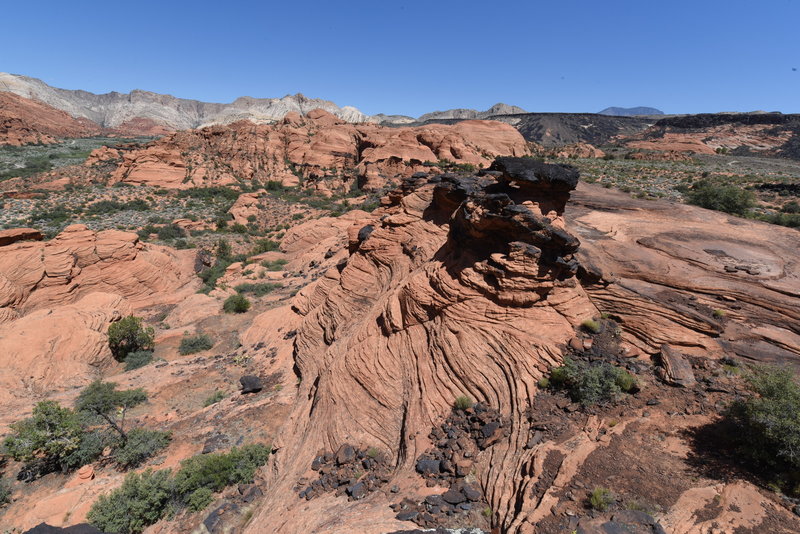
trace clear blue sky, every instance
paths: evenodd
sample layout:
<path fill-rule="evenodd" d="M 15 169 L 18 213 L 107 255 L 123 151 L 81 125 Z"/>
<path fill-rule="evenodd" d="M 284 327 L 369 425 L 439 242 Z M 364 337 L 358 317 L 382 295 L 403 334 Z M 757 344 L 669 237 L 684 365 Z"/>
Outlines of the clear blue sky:
<path fill-rule="evenodd" d="M 56 1 L 46 2 L 4 1 L 0 70 L 37 77 L 54 86 L 95 92 L 126 91 L 137 88 L 207 101 L 229 102 L 239 96 L 276 97 L 298 92 L 358 107 L 364 112 L 415 115 L 455 107 L 486 108 L 499 101 L 537 111 L 594 112 L 609 106 L 653 106 L 669 113 L 764 110 L 800 113 L 800 4 L 797 0 L 661 1 L 552 0 L 548 1 L 335 1 L 323 2 L 288 0 L 280 2 L 194 1 Z"/>

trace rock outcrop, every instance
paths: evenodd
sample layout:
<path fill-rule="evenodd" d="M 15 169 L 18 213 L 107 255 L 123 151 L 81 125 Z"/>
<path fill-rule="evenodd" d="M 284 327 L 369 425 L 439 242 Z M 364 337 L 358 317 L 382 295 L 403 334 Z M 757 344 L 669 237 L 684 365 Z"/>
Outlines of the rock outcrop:
<path fill-rule="evenodd" d="M 67 113 L 39 101 L 26 98 L 7 92 L 0 92 L 0 145 L 6 145 L 19 146 L 27 144 L 49 144 L 58 142 L 56 137 L 84 137 L 98 134 L 101 130 L 97 125 L 86 119 L 75 119 Z"/>
<path fill-rule="evenodd" d="M 356 221 L 350 233 L 353 252 L 345 263 L 299 293 L 296 303 L 302 322 L 295 338 L 295 365 L 302 380 L 294 415 L 278 447 L 294 453 L 279 456 L 267 498 L 281 498 L 282 505 L 261 510 L 252 525 L 270 524 L 275 531 L 384 532 L 403 528 L 389 508 L 374 508 L 385 497 L 369 496 L 352 504 L 351 512 L 372 505 L 370 514 L 349 513 L 346 527 L 337 519 L 349 505 L 326 494 L 304 503 L 304 514 L 294 512 L 301 502 L 284 498 L 297 478 L 305 472 L 318 450 L 335 450 L 345 442 L 394 452 L 395 480 L 407 485 L 415 475 L 417 458 L 432 447 L 427 434 L 446 417 L 455 398 L 464 393 L 510 417 L 509 434 L 486 449 L 475 468 L 484 489 L 493 508 L 509 523 L 526 497 L 519 487 L 533 455 L 521 447 L 527 440 L 524 414 L 538 381 L 560 357 L 560 345 L 565 344 L 582 318 L 595 311 L 575 278 L 577 239 L 564 231 L 561 213 L 578 176 L 573 168 L 541 164 L 531 159 L 501 159 L 483 176 L 446 175 L 408 180 L 387 198 L 388 205 L 372 217 L 373 231 L 361 233 L 365 221 Z"/>
<path fill-rule="evenodd" d="M 0 247 L 0 312 L 8 316 L 23 315 L 39 308 L 71 303 L 91 292 L 107 292 L 121 295 L 136 308 L 164 302 L 176 302 L 189 295 L 198 283 L 192 271 L 193 253 L 141 243 L 136 234 L 114 230 L 95 232 L 82 225 L 71 225 L 50 241 L 22 241 Z"/>
<path fill-rule="evenodd" d="M 390 181 L 425 171 L 445 160 L 449 164 L 464 164 L 487 167 L 496 156 L 521 156 L 529 154 L 525 141 L 512 127 L 493 121 L 464 121 L 452 126 L 434 125 L 410 128 L 389 128 L 369 124 L 357 125 L 349 124 L 323 110 L 312 110 L 305 117 L 292 112 L 276 125 L 259 125 L 244 121 L 228 125 L 175 133 L 140 150 L 125 152 L 122 163 L 112 177 L 112 182 L 156 185 L 173 188 L 231 184 L 242 180 L 255 183 L 279 181 L 284 185 L 292 186 L 302 182 L 303 187 L 324 192 L 348 189 L 356 179 L 366 189 L 382 188 Z"/>

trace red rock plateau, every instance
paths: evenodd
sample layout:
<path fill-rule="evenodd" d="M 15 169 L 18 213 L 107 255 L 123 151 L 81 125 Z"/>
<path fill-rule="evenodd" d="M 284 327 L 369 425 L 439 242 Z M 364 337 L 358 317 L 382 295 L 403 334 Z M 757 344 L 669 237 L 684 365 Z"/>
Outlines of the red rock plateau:
<path fill-rule="evenodd" d="M 795 362 L 800 353 L 800 236 L 793 230 L 661 200 L 647 201 L 578 181 L 577 170 L 524 158 L 498 158 L 482 173 L 417 173 L 430 157 L 481 164 L 483 155 L 456 126 L 389 130 L 340 124 L 324 114 L 267 127 L 244 124 L 174 134 L 125 160 L 126 179 L 150 183 L 169 160 L 182 169 L 160 183 L 181 188 L 191 161 L 195 183 L 224 183 L 231 170 L 217 170 L 199 154 L 252 154 L 238 160 L 236 173 L 257 177 L 272 160 L 251 158 L 284 138 L 290 161 L 309 170 L 340 165 L 395 172 L 383 150 L 386 136 L 408 143 L 399 186 L 385 196 L 378 210 L 310 220 L 288 230 L 278 250 L 257 259 L 287 261 L 284 273 L 254 272 L 298 290 L 243 318 L 221 313 L 218 299 L 243 278 L 243 264 L 231 264 L 212 296 L 194 294 L 193 253 L 139 243 L 134 234 L 70 227 L 51 242 L 36 241 L 28 231 L 14 232 L 0 249 L 0 294 L 6 321 L 0 327 L 6 394 L 0 417 L 2 425 L 28 411 L 33 400 L 52 392 L 66 402 L 78 393 L 58 389 L 119 371 L 105 354 L 102 330 L 119 315 L 162 303 L 176 304 L 163 320 L 172 328 L 158 332 L 157 352 L 183 331 L 212 326 L 231 338 L 227 347 L 114 376 L 125 387 L 146 387 L 154 400 L 148 420 L 169 426 L 176 436 L 159 468 L 174 467 L 179 459 L 199 453 L 215 431 L 244 439 L 270 439 L 276 450 L 256 481 L 263 494 L 251 506 L 247 521 L 233 511 L 215 515 L 215 528 L 258 534 L 299 532 L 380 534 L 436 525 L 454 527 L 461 516 L 448 503 L 467 504 L 487 531 L 506 533 L 613 532 L 622 521 L 637 525 L 631 533 L 800 532 L 800 522 L 777 496 L 715 463 L 712 439 L 703 432 L 743 387 L 739 379 L 721 372 L 723 357 L 765 362 Z M 82 522 L 92 500 L 122 483 L 122 474 L 97 464 L 94 478 L 77 472 L 66 485 L 58 474 L 11 503 L 6 516 L 11 525 L 28 528 L 43 520 L 62 526 Z M 591 357 L 597 349 L 636 374 L 640 390 L 612 406 L 584 410 L 564 396 L 541 389 L 539 381 L 567 355 Z M 246 360 L 247 372 L 274 379 L 271 393 L 247 398 L 238 394 L 214 406 L 188 408 L 174 399 L 190 397 L 197 406 L 210 388 L 238 376 L 236 360 Z M 149 527 L 146 534 L 198 531 L 212 508 Z M 611 487 L 621 502 L 614 512 L 588 511 L 583 501 L 596 486 Z M 581 322 L 595 316 L 616 326 L 595 335 L 581 330 Z M 479 403 L 454 415 L 453 401 L 465 394 Z M 506 132 L 492 123 L 467 121 L 462 128 Z M 313 145 L 361 148 L 338 156 Z M 645 515 L 622 507 L 652 510 L 662 531 Z M 369 484 L 351 481 L 332 487 L 359 472 Z M 182 148 L 201 146 L 184 160 Z M 517 149 L 511 133 L 504 149 Z M 240 498 L 234 488 L 224 499 Z"/>
<path fill-rule="evenodd" d="M 303 186 L 325 192 L 346 187 L 341 176 L 348 174 L 367 190 L 380 189 L 389 181 L 410 176 L 416 172 L 427 171 L 443 159 L 453 163 L 488 167 L 495 156 L 521 156 L 529 154 L 525 141 L 513 127 L 495 121 L 465 121 L 452 125 L 432 125 L 409 128 L 382 127 L 372 124 L 350 124 L 323 110 L 313 110 L 303 117 L 293 111 L 275 125 L 259 125 L 246 121 L 174 133 L 140 150 L 125 152 L 122 162 L 111 181 L 176 188 L 231 184 L 241 180 L 260 182 L 276 180 L 288 186 L 297 185 L 302 178 Z"/>
<path fill-rule="evenodd" d="M 24 98 L 9 92 L 0 92 L 0 145 L 6 145 L 19 146 L 27 144 L 43 143 L 47 144 L 57 142 L 56 137 L 84 137 L 100 133 L 100 128 L 94 123 L 87 119 L 75 119 L 65 112 L 54 108 L 38 101 Z"/>

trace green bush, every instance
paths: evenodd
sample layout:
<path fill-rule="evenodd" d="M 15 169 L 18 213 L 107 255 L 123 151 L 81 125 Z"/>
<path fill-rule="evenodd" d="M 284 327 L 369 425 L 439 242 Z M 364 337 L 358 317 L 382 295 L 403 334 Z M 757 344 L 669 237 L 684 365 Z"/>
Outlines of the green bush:
<path fill-rule="evenodd" d="M 56 401 L 41 401 L 35 406 L 31 417 L 10 425 L 11 432 L 4 440 L 4 450 L 16 461 L 31 462 L 36 459 L 42 459 L 62 469 L 68 469 L 67 457 L 79 448 L 83 434 L 78 414 L 67 408 L 62 408 Z"/>
<path fill-rule="evenodd" d="M 172 496 L 172 482 L 169 470 L 153 471 L 149 469 L 140 474 L 132 473 L 127 475 L 121 487 L 106 495 L 101 495 L 91 508 L 87 516 L 89 522 L 103 531 L 121 534 L 137 534 L 158 521 L 164 516 Z"/>
<path fill-rule="evenodd" d="M 225 398 L 225 393 L 217 390 L 213 394 L 206 398 L 203 405 L 205 407 L 215 404 L 219 402 Z"/>
<path fill-rule="evenodd" d="M 212 491 L 217 492 L 232 484 L 253 482 L 256 469 L 265 464 L 271 451 L 270 447 L 259 444 L 255 444 L 233 449 L 229 453 L 211 454 L 195 456 L 182 461 L 180 470 L 175 475 L 175 490 L 178 495 L 187 497 L 200 488 L 207 488 Z"/>
<path fill-rule="evenodd" d="M 128 316 L 112 324 L 109 327 L 108 332 L 109 346 L 114 357 L 118 360 L 123 361 L 129 353 L 146 350 L 152 350 L 154 347 L 154 328 L 143 326 L 141 318 L 133 316 Z"/>
<path fill-rule="evenodd" d="M 748 398 L 734 401 L 727 411 L 726 416 L 735 423 L 737 431 L 734 437 L 738 449 L 745 458 L 757 466 L 764 466 L 780 471 L 794 471 L 799 477 L 800 463 L 800 388 L 792 370 L 768 366 L 756 367 L 744 375 L 748 385 L 754 395 Z"/>
<path fill-rule="evenodd" d="M 196 490 L 190 494 L 187 500 L 187 508 L 193 512 L 199 512 L 206 508 L 213 500 L 213 491 L 204 487 Z"/>
<path fill-rule="evenodd" d="M 600 332 L 602 328 L 600 322 L 596 320 L 592 319 L 587 319 L 580 324 L 587 330 L 591 332 L 596 334 Z"/>
<path fill-rule="evenodd" d="M 163 241 L 186 237 L 186 233 L 184 229 L 174 224 L 170 224 L 161 227 L 157 229 L 158 238 Z"/>
<path fill-rule="evenodd" d="M 595 510 L 603 512 L 607 510 L 614 502 L 614 497 L 610 490 L 602 487 L 597 487 L 590 493 L 588 501 L 590 507 Z"/>
<path fill-rule="evenodd" d="M 274 251 L 279 249 L 279 243 L 269 239 L 259 239 L 252 250 L 251 255 L 255 255 L 260 254 L 265 252 Z"/>
<path fill-rule="evenodd" d="M 281 271 L 288 262 L 287 260 L 283 259 L 280 259 L 272 261 L 267 261 L 265 260 L 260 263 L 266 270 L 271 271 Z"/>
<path fill-rule="evenodd" d="M 251 305 L 250 301 L 243 295 L 239 293 L 231 296 L 226 299 L 223 305 L 224 312 L 229 313 L 244 313 L 248 311 Z"/>
<path fill-rule="evenodd" d="M 146 351 L 138 351 L 129 353 L 124 360 L 126 372 L 127 371 L 135 370 L 148 364 L 153 360 L 153 352 L 145 350 Z"/>
<path fill-rule="evenodd" d="M 733 185 L 722 185 L 714 183 L 708 180 L 699 180 L 687 194 L 687 201 L 692 204 L 702 207 L 741 216 L 747 215 L 750 209 L 755 206 L 756 200 L 755 196 L 752 192 L 745 190 Z"/>
<path fill-rule="evenodd" d="M 257 297 L 260 297 L 270 293 L 276 289 L 281 288 L 282 284 L 272 283 L 268 283 L 245 283 L 237 285 L 234 289 L 239 293 L 252 294 Z"/>
<path fill-rule="evenodd" d="M 578 402 L 585 406 L 613 401 L 623 392 L 634 392 L 637 388 L 636 379 L 625 370 L 605 362 L 590 364 L 565 358 L 564 365 L 553 369 L 549 381 L 550 385 L 555 388 L 566 389 L 573 401 Z"/>
<path fill-rule="evenodd" d="M 214 343 L 210 336 L 206 334 L 198 334 L 193 336 L 185 335 L 182 339 L 179 348 L 179 353 L 182 355 L 188 355 L 211 349 L 214 345 Z"/>
<path fill-rule="evenodd" d="M 168 445 L 171 439 L 171 434 L 166 432 L 141 428 L 136 428 L 127 433 L 127 439 L 123 445 L 116 451 L 115 458 L 118 465 L 123 468 L 133 468 L 138 466 Z"/>
<path fill-rule="evenodd" d="M 73 450 L 69 455 L 64 458 L 63 466 L 69 469 L 75 469 L 91 463 L 99 458 L 106 447 L 116 447 L 119 443 L 119 439 L 117 435 L 107 431 L 96 429 L 97 430 L 87 431 L 82 434 L 80 442 L 77 449 Z"/>
<path fill-rule="evenodd" d="M 147 401 L 147 393 L 141 388 L 127 390 L 116 390 L 117 384 L 110 382 L 104 382 L 97 379 L 84 389 L 77 398 L 75 406 L 77 411 L 96 417 L 104 421 L 114 430 L 118 433 L 123 442 L 128 439 L 124 429 L 124 414 L 126 410 Z M 118 419 L 117 414 L 121 412 L 121 418 Z"/>
<path fill-rule="evenodd" d="M 196 456 L 183 461 L 180 469 L 173 478 L 170 470 L 153 471 L 149 469 L 140 474 L 133 472 L 127 475 L 121 487 L 99 498 L 92 507 L 87 517 L 90 523 L 104 531 L 122 534 L 138 534 L 176 508 L 186 506 L 192 511 L 201 511 L 213 501 L 213 493 L 233 484 L 253 482 L 256 469 L 265 464 L 270 452 L 270 447 L 258 444 L 244 446 L 240 449 L 234 448 L 227 454 L 212 454 Z"/>
<path fill-rule="evenodd" d="M 473 406 L 473 402 L 471 398 L 467 395 L 463 395 L 456 398 L 453 405 L 454 409 L 458 411 L 465 411 Z"/>

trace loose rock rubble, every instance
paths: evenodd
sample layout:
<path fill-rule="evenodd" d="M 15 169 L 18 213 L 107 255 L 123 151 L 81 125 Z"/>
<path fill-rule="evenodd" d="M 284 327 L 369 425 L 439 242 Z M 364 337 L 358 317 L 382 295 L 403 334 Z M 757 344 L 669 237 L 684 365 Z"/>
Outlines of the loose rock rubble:
<path fill-rule="evenodd" d="M 310 482 L 304 479 L 300 480 L 297 489 L 299 497 L 308 500 L 333 490 L 337 496 L 346 495 L 350 501 L 363 499 L 368 493 L 376 490 L 389 481 L 390 475 L 388 463 L 384 455 L 374 448 L 360 449 L 348 444 L 342 444 L 336 452 L 320 451 L 314 459 L 311 466 L 312 470 L 319 472 L 319 478 Z"/>
<path fill-rule="evenodd" d="M 486 449 L 508 434 L 500 413 L 479 402 L 466 410 L 455 410 L 441 426 L 433 429 L 429 437 L 435 445 L 434 449 L 417 458 L 416 469 L 429 487 L 446 485 L 450 488 L 441 495 L 430 495 L 420 503 L 408 498 L 391 506 L 399 520 L 412 521 L 423 527 L 453 526 L 457 523 L 465 524 L 480 518 L 481 523 L 486 522 L 491 513 L 482 492 L 475 482 L 473 471 L 475 457 L 479 451 Z"/>

